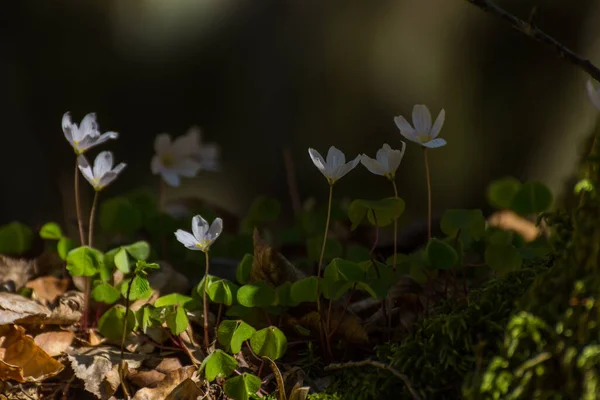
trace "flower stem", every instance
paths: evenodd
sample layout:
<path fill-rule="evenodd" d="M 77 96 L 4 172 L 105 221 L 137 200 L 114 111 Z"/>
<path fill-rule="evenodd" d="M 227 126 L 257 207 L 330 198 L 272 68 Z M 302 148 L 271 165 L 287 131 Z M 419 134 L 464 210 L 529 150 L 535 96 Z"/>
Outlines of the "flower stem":
<path fill-rule="evenodd" d="M 329 193 L 327 214 L 326 221 L 325 229 L 322 247 L 321 251 L 318 265 L 317 278 L 318 278 L 317 283 L 317 296 L 319 292 L 319 281 L 321 273 L 322 266 L 327 240 L 329 228 L 331 212 L 332 204 L 333 184 L 330 184 L 330 188 Z M 321 302 L 317 301 L 317 305 L 320 313 L 320 303 Z"/>
<path fill-rule="evenodd" d="M 394 251 L 393 258 L 393 269 L 394 273 L 396 271 L 397 261 L 397 246 L 398 224 L 398 218 L 394 218 L 394 234 L 393 253 Z M 398 193 L 397 186 L 394 179 L 391 180 L 393 186 L 395 198 L 397 199 L 399 198 Z"/>
<path fill-rule="evenodd" d="M 203 317 L 204 323 L 204 344 L 207 352 L 210 344 L 209 338 L 208 317 L 208 308 L 207 289 L 209 269 L 209 256 L 208 251 L 205 251 L 205 265 L 206 263 L 204 280 L 203 297 L 203 309 L 204 319 Z"/>
<path fill-rule="evenodd" d="M 75 162 L 74 190 L 75 202 L 78 227 L 80 238 L 81 246 L 85 246 L 85 238 L 84 234 L 82 217 L 80 201 L 79 200 L 79 175 L 78 160 L 76 157 Z"/>
<path fill-rule="evenodd" d="M 88 238 L 88 246 L 92 248 L 93 238 L 93 234 L 95 215 L 97 204 L 98 199 L 99 195 L 99 191 L 95 191 L 94 197 L 90 213 L 89 223 Z"/>
<path fill-rule="evenodd" d="M 127 331 L 128 314 L 129 310 L 130 302 L 130 294 L 133 281 L 132 277 L 128 283 L 125 301 L 125 314 L 123 324 L 122 334 L 121 341 L 120 356 L 119 373 L 121 380 L 121 386 L 125 394 L 126 398 L 129 398 L 129 392 L 125 383 L 124 364 L 124 348 Z"/>
<path fill-rule="evenodd" d="M 428 194 L 428 240 L 430 240 L 432 236 L 432 211 L 431 188 L 431 184 L 429 168 L 427 148 L 423 147 L 426 173 L 427 184 Z"/>

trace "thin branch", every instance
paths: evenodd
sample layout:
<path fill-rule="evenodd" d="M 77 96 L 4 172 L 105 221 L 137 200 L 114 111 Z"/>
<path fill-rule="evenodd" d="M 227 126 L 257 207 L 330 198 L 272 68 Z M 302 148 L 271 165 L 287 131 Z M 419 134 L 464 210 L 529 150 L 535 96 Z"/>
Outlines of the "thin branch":
<path fill-rule="evenodd" d="M 597 81 L 600 81 L 600 69 L 588 60 L 580 56 L 538 28 L 531 22 L 527 22 L 511 14 L 498 6 L 489 0 L 465 0 L 485 11 L 491 13 L 510 23 L 512 27 L 529 37 L 550 47 L 562 58 L 585 71 Z"/>
<path fill-rule="evenodd" d="M 371 366 L 385 370 L 391 373 L 398 378 L 403 381 L 412 396 L 416 400 L 421 400 L 421 398 L 418 394 L 414 389 L 407 376 L 401 373 L 395 369 L 388 365 L 383 363 L 371 360 L 364 360 L 362 361 L 352 361 L 343 363 L 335 364 L 330 364 L 324 368 L 325 371 L 348 368 L 351 367 L 358 367 Z"/>

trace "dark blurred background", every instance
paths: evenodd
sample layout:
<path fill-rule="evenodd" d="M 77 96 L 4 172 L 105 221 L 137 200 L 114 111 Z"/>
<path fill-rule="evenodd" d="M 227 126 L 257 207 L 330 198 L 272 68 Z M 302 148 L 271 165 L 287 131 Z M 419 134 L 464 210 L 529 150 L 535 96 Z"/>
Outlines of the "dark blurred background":
<path fill-rule="evenodd" d="M 280 197 L 291 212 L 282 148 L 290 146 L 302 198 L 326 199 L 327 184 L 307 155 L 309 145 L 324 153 L 333 144 L 351 156 L 364 152 L 372 156 L 384 142 L 399 148 L 401 137 L 392 117 L 400 114 L 409 117 L 414 103 L 428 104 L 435 119 L 441 107 L 446 109 L 446 123 L 441 134 L 449 144 L 430 153 L 435 212 L 451 207 L 483 207 L 485 186 L 490 180 L 511 174 L 521 179 L 539 179 L 558 191 L 572 170 L 583 139 L 593 129 L 596 113 L 585 95 L 586 75 L 548 49 L 511 29 L 505 22 L 461 0 L 294 0 L 111 0 L 93 1 L 69 0 L 37 1 L 19 0 L 2 2 L 0 75 L 2 79 L 0 170 L 3 176 L 0 224 L 15 220 L 35 224 L 72 215 L 73 154 L 61 131 L 62 114 L 70 110 L 77 123 L 87 112 L 97 112 L 102 131 L 117 130 L 122 138 L 101 147 L 115 151 L 116 159 L 130 164 L 123 176 L 106 192 L 115 195 L 135 186 L 157 187 L 157 177 L 149 173 L 155 135 L 164 131 L 180 136 L 193 124 L 203 128 L 203 140 L 221 145 L 223 172 L 204 172 L 168 194 L 172 196 L 196 196 L 217 202 L 234 213 L 243 213 L 256 194 Z M 523 18 L 537 5 L 537 25 L 591 61 L 600 62 L 600 0 L 509 0 L 496 3 Z M 398 174 L 399 192 L 407 202 L 406 221 L 422 219 L 426 214 L 426 194 L 422 151 L 410 142 Z M 359 167 L 336 185 L 336 196 L 375 198 L 392 194 L 388 182 Z M 87 184 L 81 192 L 90 199 Z"/>

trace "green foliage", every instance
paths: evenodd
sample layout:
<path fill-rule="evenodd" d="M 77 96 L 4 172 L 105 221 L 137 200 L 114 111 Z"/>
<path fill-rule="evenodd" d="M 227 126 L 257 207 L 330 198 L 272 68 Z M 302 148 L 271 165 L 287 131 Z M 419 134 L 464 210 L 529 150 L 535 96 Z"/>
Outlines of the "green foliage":
<path fill-rule="evenodd" d="M 317 290 L 318 280 L 316 276 L 311 276 L 299 280 L 291 284 L 290 291 L 290 298 L 292 305 L 297 305 L 303 302 L 316 302 L 318 297 Z"/>
<path fill-rule="evenodd" d="M 487 198 L 490 205 L 498 209 L 509 209 L 511 206 L 514 198 L 522 185 L 518 179 L 511 177 L 506 177 L 495 181 L 494 181 L 488 185 L 487 194 Z"/>
<path fill-rule="evenodd" d="M 512 244 L 492 244 L 487 247 L 484 255 L 486 264 L 492 268 L 497 274 L 501 276 L 518 269 L 522 267 L 523 260 L 517 249 Z"/>
<path fill-rule="evenodd" d="M 123 326 L 125 323 L 125 307 L 121 305 L 115 305 L 105 312 L 100 318 L 98 322 L 98 328 L 101 334 L 105 337 L 112 340 L 120 340 L 123 332 Z M 126 331 L 126 335 L 134 329 L 136 322 L 135 314 L 130 310 L 128 310 L 127 314 Z"/>
<path fill-rule="evenodd" d="M 547 211 L 552 204 L 553 198 L 551 191 L 544 185 L 538 182 L 529 182 L 522 185 L 514 197 L 511 204 L 511 209 L 517 213 L 523 215 L 532 215 Z"/>
<path fill-rule="evenodd" d="M 172 334 L 177 336 L 182 333 L 187 329 L 189 322 L 186 312 L 185 308 L 182 306 L 171 306 L 166 308 L 165 319 L 168 327 Z"/>
<path fill-rule="evenodd" d="M 254 261 L 254 256 L 251 254 L 245 254 L 238 266 L 236 270 L 236 278 L 238 282 L 243 285 L 249 282 L 250 274 L 252 270 L 252 266 Z"/>
<path fill-rule="evenodd" d="M 163 307 L 174 306 L 178 305 L 185 306 L 193 302 L 193 298 L 177 293 L 172 293 L 167 295 L 159 297 L 160 298 L 156 299 L 153 305 L 158 308 Z"/>
<path fill-rule="evenodd" d="M 263 196 L 257 196 L 254 200 L 245 219 L 243 220 L 242 225 L 246 232 L 251 232 L 255 226 L 261 226 L 267 223 L 273 222 L 277 220 L 281 212 L 281 203 L 276 199 Z"/>
<path fill-rule="evenodd" d="M 132 203 L 127 197 L 114 197 L 103 202 L 100 207 L 99 212 L 99 220 L 100 226 L 105 233 L 130 235 L 141 229 L 143 221 L 141 212 Z"/>
<path fill-rule="evenodd" d="M 219 326 L 217 333 L 217 338 L 220 344 L 224 346 L 229 351 L 235 354 L 239 353 L 243 344 L 246 340 L 249 340 L 256 331 L 253 327 L 241 320 L 223 320 Z"/>
<path fill-rule="evenodd" d="M 223 387 L 226 395 L 235 400 L 245 400 L 250 399 L 250 396 L 258 391 L 261 385 L 261 380 L 257 376 L 246 373 L 231 378 L 226 381 Z"/>
<path fill-rule="evenodd" d="M 435 238 L 432 238 L 428 243 L 426 249 L 427 258 L 430 268 L 446 270 L 451 269 L 458 263 L 458 254 L 454 248 L 445 242 Z"/>
<path fill-rule="evenodd" d="M 255 332 L 250 339 L 250 344 L 253 352 L 259 356 L 268 358 L 275 360 L 281 358 L 287 349 L 287 339 L 283 332 L 276 327 L 271 326 Z"/>
<path fill-rule="evenodd" d="M 203 361 L 200 367 L 200 370 L 204 370 L 204 375 L 207 380 L 211 382 L 218 377 L 221 378 L 226 378 L 230 376 L 238 365 L 236 360 L 230 355 L 221 350 L 217 349 L 206 357 Z"/>
<path fill-rule="evenodd" d="M 459 237 L 462 241 L 468 242 L 482 238 L 485 233 L 485 226 L 486 222 L 481 210 L 454 209 L 445 211 L 442 217 L 440 225 L 443 233 L 451 237 L 455 237 L 459 233 Z"/>
<path fill-rule="evenodd" d="M 217 279 L 209 282 L 207 289 L 208 296 L 209 296 L 211 301 L 219 304 L 223 304 L 227 306 L 230 306 L 236 302 L 237 302 L 237 294 L 239 287 L 232 282 L 226 279 Z M 197 289 L 200 291 L 200 287 Z"/>
<path fill-rule="evenodd" d="M 66 268 L 72 276 L 93 276 L 104 266 L 104 257 L 103 253 L 96 249 L 85 246 L 81 246 L 70 251 L 67 256 L 67 264 Z"/>
<path fill-rule="evenodd" d="M 32 246 L 34 234 L 30 227 L 19 222 L 13 222 L 0 227 L 0 254 L 7 255 L 19 255 L 28 251 Z"/>
<path fill-rule="evenodd" d="M 63 237 L 62 230 L 58 223 L 50 222 L 43 225 L 39 233 L 41 238 L 45 239 L 54 240 L 58 240 Z"/>
<path fill-rule="evenodd" d="M 242 306 L 249 307 L 267 307 L 273 305 L 276 299 L 276 293 L 274 288 L 263 282 L 256 282 L 256 283 L 244 285 L 237 290 L 237 300 Z"/>
<path fill-rule="evenodd" d="M 118 290 L 108 283 L 100 282 L 94 288 L 91 293 L 93 299 L 98 302 L 102 302 L 108 304 L 112 304 L 121 298 L 121 294 Z"/>
<path fill-rule="evenodd" d="M 306 243 L 307 245 L 307 252 L 308 258 L 312 261 L 318 261 L 320 257 L 323 241 L 323 234 L 318 234 L 320 235 L 313 236 L 307 239 Z M 325 248 L 324 256 L 324 260 L 329 260 L 333 259 L 337 257 L 341 257 L 343 253 L 343 247 L 340 241 L 334 238 L 328 237 Z"/>
<path fill-rule="evenodd" d="M 348 216 L 352 224 L 351 230 L 355 230 L 360 225 L 366 216 L 368 220 L 372 225 L 376 225 L 380 227 L 384 227 L 390 224 L 396 219 L 400 217 L 404 211 L 405 207 L 405 202 L 400 198 L 390 197 L 379 200 L 371 200 L 357 199 L 352 202 L 348 209 Z"/>
<path fill-rule="evenodd" d="M 57 245 L 57 251 L 61 259 L 66 261 L 69 252 L 76 247 L 76 245 L 74 241 L 66 237 L 61 237 L 58 242 Z"/>

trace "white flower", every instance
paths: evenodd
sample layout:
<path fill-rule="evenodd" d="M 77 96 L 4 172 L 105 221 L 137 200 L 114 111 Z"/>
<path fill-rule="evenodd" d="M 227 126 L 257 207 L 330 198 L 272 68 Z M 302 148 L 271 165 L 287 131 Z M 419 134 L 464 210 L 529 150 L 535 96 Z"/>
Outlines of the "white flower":
<path fill-rule="evenodd" d="M 126 163 L 121 163 L 113 168 L 113 154 L 109 151 L 103 151 L 97 155 L 92 168 L 84 155 L 79 155 L 78 160 L 78 166 L 81 172 L 88 182 L 93 186 L 96 191 L 99 191 L 114 181 L 126 166 Z"/>
<path fill-rule="evenodd" d="M 207 144 L 201 144 L 201 133 L 200 128 L 196 126 L 192 126 L 189 130 L 186 135 L 191 137 L 189 142 L 193 141 L 193 145 L 190 151 L 191 157 L 200 164 L 200 169 L 204 170 L 217 171 L 220 169 L 219 157 L 220 155 L 219 146 L 213 143 Z"/>
<path fill-rule="evenodd" d="M 118 132 L 107 132 L 103 134 L 100 133 L 98 124 L 96 120 L 96 113 L 88 113 L 82 120 L 80 126 L 79 126 L 71 121 L 71 117 L 69 112 L 67 112 L 63 115 L 62 122 L 62 128 L 65 136 L 77 155 L 82 154 L 89 149 L 95 146 L 105 142 L 110 139 L 118 139 Z"/>
<path fill-rule="evenodd" d="M 185 247 L 191 250 L 199 250 L 205 252 L 207 252 L 212 243 L 220 236 L 223 228 L 223 223 L 221 218 L 216 218 L 210 226 L 210 228 L 208 222 L 199 215 L 196 215 L 192 220 L 192 230 L 193 234 L 180 229 L 175 232 L 175 235 L 178 241 L 182 243 Z"/>
<path fill-rule="evenodd" d="M 160 174 L 165 181 L 171 186 L 179 186 L 180 182 L 179 176 L 190 177 L 194 177 L 202 165 L 193 159 L 199 148 L 198 139 L 196 135 L 192 134 L 183 135 L 177 138 L 172 143 L 170 135 L 165 133 L 157 135 L 154 145 L 156 155 L 152 158 L 151 165 L 152 174 Z"/>
<path fill-rule="evenodd" d="M 327 179 L 330 184 L 331 185 L 348 173 L 350 171 L 356 167 L 360 160 L 361 156 L 359 155 L 353 160 L 346 163 L 344 153 L 333 146 L 331 146 L 328 151 L 326 162 L 319 152 L 311 148 L 308 149 L 309 154 L 314 164 Z"/>
<path fill-rule="evenodd" d="M 402 146 L 401 150 L 392 149 L 387 143 L 382 146 L 383 147 L 376 152 L 376 159 L 371 158 L 364 154 L 361 156 L 361 162 L 371 173 L 384 176 L 390 179 L 394 178 L 396 171 L 400 164 L 404 154 L 406 145 L 406 142 L 401 142 Z"/>
<path fill-rule="evenodd" d="M 400 130 L 401 134 L 407 139 L 428 148 L 436 148 L 444 146 L 446 143 L 445 139 L 437 138 L 445 121 L 445 109 L 441 110 L 435 122 L 432 127 L 430 110 L 424 105 L 415 105 L 413 109 L 412 116 L 414 127 L 402 116 L 398 116 L 394 118 L 395 123 Z"/>
<path fill-rule="evenodd" d="M 588 95 L 588 96 L 593 104 L 597 109 L 600 109 L 600 88 L 596 89 L 595 89 L 591 80 L 588 80 L 587 83 L 586 87 Z"/>

